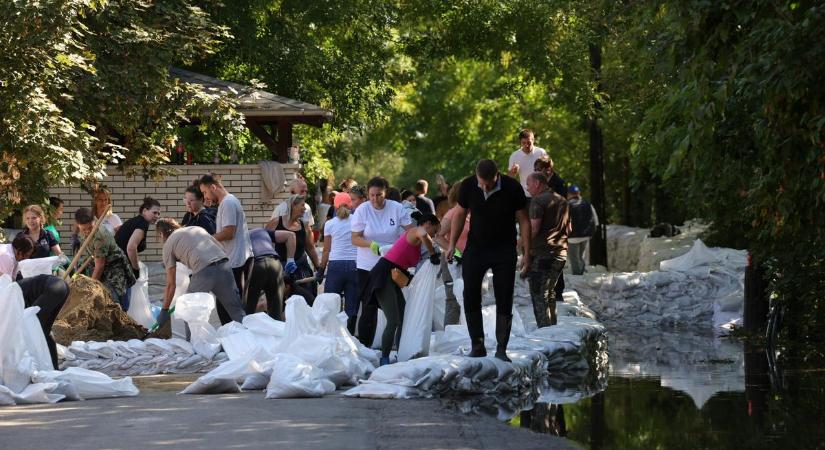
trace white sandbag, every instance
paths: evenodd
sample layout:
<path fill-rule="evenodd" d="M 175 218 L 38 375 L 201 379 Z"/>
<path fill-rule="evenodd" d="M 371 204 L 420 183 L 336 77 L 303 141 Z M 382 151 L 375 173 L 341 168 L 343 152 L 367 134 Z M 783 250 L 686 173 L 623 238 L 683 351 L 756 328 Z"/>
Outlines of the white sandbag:
<path fill-rule="evenodd" d="M 0 384 L 7 386 L 12 392 L 19 393 L 29 384 L 29 375 L 34 363 L 33 359 L 27 351 L 20 325 L 22 321 L 25 303 L 21 289 L 17 283 L 13 283 L 8 275 L 1 275 L 0 280 L 0 318 Z"/>
<path fill-rule="evenodd" d="M 33 368 L 36 370 L 52 370 L 53 366 L 46 340 L 40 323 L 36 315 L 40 310 L 39 306 L 34 306 L 25 309 L 23 313 L 22 329 L 23 335 L 27 350 L 32 357 L 34 364 Z"/>
<path fill-rule="evenodd" d="M 238 382 L 253 374 L 264 372 L 263 369 L 255 359 L 254 355 L 247 355 L 245 357 L 227 361 L 201 377 L 182 391 L 181 394 L 209 394 L 232 393 L 239 392 Z"/>
<path fill-rule="evenodd" d="M 429 348 L 433 317 L 435 290 L 439 266 L 433 264 L 425 263 L 414 277 L 410 285 L 409 295 L 406 299 L 406 303 L 401 336 L 398 347 L 398 361 L 404 361 L 429 354 Z"/>
<path fill-rule="evenodd" d="M 266 398 L 270 399 L 279 398 L 289 398 L 320 397 L 335 391 L 335 385 L 325 378 L 321 370 L 293 355 L 281 354 L 274 363 L 270 380 L 266 390 Z"/>
<path fill-rule="evenodd" d="M 60 256 L 50 256 L 50 257 L 26 259 L 18 262 L 18 267 L 23 277 L 26 278 L 33 277 L 39 275 L 52 275 L 53 273 L 52 269 L 59 264 Z"/>
<path fill-rule="evenodd" d="M 258 343 L 254 334 L 250 330 L 245 330 L 217 339 L 230 360 L 243 359 L 255 354 L 258 348 Z"/>
<path fill-rule="evenodd" d="M 177 261 L 176 266 L 176 288 L 173 297 L 172 305 L 176 305 L 177 299 L 188 292 L 188 288 L 190 280 L 191 270 L 183 264 Z M 185 339 L 189 339 L 186 323 L 177 316 L 175 313 L 171 318 L 172 335 L 178 338 Z"/>
<path fill-rule="evenodd" d="M 243 320 L 243 325 L 249 330 L 259 334 L 277 337 L 283 337 L 285 334 L 285 322 L 276 320 L 272 318 L 265 312 L 258 313 L 245 316 Z"/>
<path fill-rule="evenodd" d="M 135 396 L 139 395 L 139 390 L 133 383 L 130 377 L 115 380 L 102 373 L 77 367 L 71 367 L 61 371 L 48 370 L 44 371 L 37 371 L 32 375 L 32 379 L 35 383 L 66 382 L 74 386 L 81 397 L 86 399 Z"/>
<path fill-rule="evenodd" d="M 706 266 L 716 262 L 717 258 L 716 254 L 706 246 L 700 239 L 696 239 L 690 251 L 685 254 L 672 259 L 660 261 L 660 271 L 672 271 L 687 272 L 699 266 Z"/>
<path fill-rule="evenodd" d="M 370 348 L 376 349 L 380 349 L 381 345 L 381 341 L 383 332 L 386 327 L 387 322 L 386 317 L 382 310 L 379 307 L 377 314 L 376 330 L 374 338 Z"/>
<path fill-rule="evenodd" d="M 131 288 L 130 304 L 127 313 L 131 318 L 148 329 L 154 324 L 154 319 L 151 312 L 148 290 L 148 267 L 142 262 L 140 262 L 140 275 L 137 281 Z"/>
<path fill-rule="evenodd" d="M 435 290 L 433 302 L 433 308 L 432 331 L 443 331 L 445 326 L 446 300 L 446 286 L 439 281 Z"/>
<path fill-rule="evenodd" d="M 215 329 L 209 323 L 209 318 L 215 306 L 215 301 L 214 296 L 210 293 L 188 293 L 180 296 L 176 301 L 175 316 L 187 323 L 190 333 L 190 340 L 195 350 L 195 352 L 211 360 L 220 350 L 220 346 Z"/>

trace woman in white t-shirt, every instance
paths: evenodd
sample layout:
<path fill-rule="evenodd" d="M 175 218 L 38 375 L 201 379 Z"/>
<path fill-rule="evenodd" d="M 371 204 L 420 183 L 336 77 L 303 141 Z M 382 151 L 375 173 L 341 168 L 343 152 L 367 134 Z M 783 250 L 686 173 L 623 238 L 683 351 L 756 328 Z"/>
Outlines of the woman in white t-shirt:
<path fill-rule="evenodd" d="M 92 208 L 92 212 L 96 219 L 101 219 L 101 216 L 112 203 L 111 193 L 107 187 L 99 187 L 94 193 Z M 107 229 L 113 235 L 117 232 L 122 224 L 120 217 L 111 210 L 102 218 L 101 226 Z"/>
<path fill-rule="evenodd" d="M 379 249 L 384 246 L 393 244 L 405 230 L 413 227 L 412 219 L 406 214 L 402 205 L 398 202 L 386 199 L 386 192 L 389 186 L 387 180 L 382 177 L 373 177 L 367 184 L 368 201 L 360 205 L 355 211 L 351 220 L 352 242 L 357 248 L 356 264 L 358 275 L 359 296 L 363 307 L 361 318 L 358 323 L 358 338 L 365 346 L 371 346 L 377 326 L 377 306 L 368 304 L 365 300 L 363 291 L 369 276 L 369 272 L 380 259 Z"/>
<path fill-rule="evenodd" d="M 324 230 L 323 253 L 319 269 L 319 275 L 323 276 L 325 271 L 324 293 L 331 293 L 344 294 L 344 309 L 348 317 L 347 327 L 351 334 L 355 333 L 356 320 L 359 307 L 358 286 L 356 263 L 357 248 L 352 244 L 351 221 L 351 212 L 366 200 L 362 196 L 345 193 L 338 193 L 335 197 L 333 203 L 337 216 L 324 222 Z"/>

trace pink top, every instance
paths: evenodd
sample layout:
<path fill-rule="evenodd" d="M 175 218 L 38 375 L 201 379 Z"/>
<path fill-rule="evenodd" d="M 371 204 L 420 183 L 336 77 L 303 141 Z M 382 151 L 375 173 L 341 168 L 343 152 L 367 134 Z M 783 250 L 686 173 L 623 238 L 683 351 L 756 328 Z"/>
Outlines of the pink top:
<path fill-rule="evenodd" d="M 460 235 L 456 243 L 456 248 L 462 252 L 465 250 L 470 226 L 470 218 L 469 213 L 465 221 L 464 226 Z M 456 206 L 447 211 L 444 215 L 442 222 L 451 221 L 453 216 L 456 212 Z M 449 236 L 446 237 L 449 239 Z"/>
<path fill-rule="evenodd" d="M 403 268 L 411 268 L 416 266 L 421 258 L 420 245 L 418 246 L 411 245 L 407 240 L 407 235 L 408 231 L 405 231 L 397 241 L 393 245 L 388 253 L 383 257 Z"/>

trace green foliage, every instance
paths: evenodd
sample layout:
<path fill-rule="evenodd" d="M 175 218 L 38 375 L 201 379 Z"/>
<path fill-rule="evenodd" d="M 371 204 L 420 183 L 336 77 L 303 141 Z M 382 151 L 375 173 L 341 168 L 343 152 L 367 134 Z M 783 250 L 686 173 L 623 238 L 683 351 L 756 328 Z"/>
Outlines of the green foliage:
<path fill-rule="evenodd" d="M 34 2 L 15 0 L 0 4 L 0 149 L 0 186 L 4 197 L 0 207 L 0 217 L 21 203 L 43 202 L 47 185 L 76 183 L 100 177 L 107 163 L 142 165 L 145 177 L 157 176 L 164 170 L 157 165 L 168 160 L 168 152 L 176 138 L 179 124 L 193 117 L 203 118 L 203 126 L 230 132 L 239 129 L 241 123 L 229 100 L 217 94 L 170 78 L 167 69 L 173 65 L 189 64 L 209 53 L 219 40 L 228 37 L 225 30 L 215 25 L 204 12 L 186 0 L 159 2 L 116 0 L 107 1 L 57 0 Z"/>
<path fill-rule="evenodd" d="M 825 11 L 815 2 L 711 2 L 694 1 L 669 3 L 667 17 L 672 31 L 661 36 L 668 43 L 676 77 L 659 102 L 648 111 L 648 116 L 640 131 L 636 157 L 652 172 L 661 174 L 689 208 L 713 221 L 718 241 L 730 245 L 745 245 L 769 268 L 777 300 L 791 306 L 790 322 L 795 341 L 813 342 L 825 340 L 821 290 L 825 283 L 825 239 L 821 230 L 825 221 L 825 145 L 823 141 L 825 121 L 825 86 L 818 80 L 825 69 Z"/>

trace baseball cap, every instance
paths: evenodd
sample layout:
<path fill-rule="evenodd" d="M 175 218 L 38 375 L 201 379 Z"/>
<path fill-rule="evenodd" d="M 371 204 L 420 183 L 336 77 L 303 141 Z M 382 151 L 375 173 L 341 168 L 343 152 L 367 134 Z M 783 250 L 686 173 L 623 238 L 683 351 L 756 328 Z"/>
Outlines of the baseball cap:
<path fill-rule="evenodd" d="M 575 184 L 573 184 L 568 188 L 568 192 L 575 193 L 580 193 L 581 191 L 579 186 Z"/>

